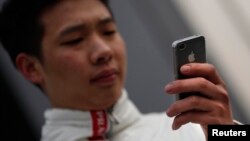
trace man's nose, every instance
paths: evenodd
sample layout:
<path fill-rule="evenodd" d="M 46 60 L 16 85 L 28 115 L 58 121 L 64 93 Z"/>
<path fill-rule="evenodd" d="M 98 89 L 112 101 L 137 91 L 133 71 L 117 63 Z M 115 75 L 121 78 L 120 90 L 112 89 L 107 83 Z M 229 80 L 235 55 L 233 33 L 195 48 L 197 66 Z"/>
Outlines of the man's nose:
<path fill-rule="evenodd" d="M 91 58 L 92 63 L 96 65 L 105 64 L 109 62 L 113 57 L 113 52 L 112 47 L 106 42 L 108 41 L 106 41 L 100 37 L 96 37 L 95 39 L 92 47 L 93 47 Z"/>

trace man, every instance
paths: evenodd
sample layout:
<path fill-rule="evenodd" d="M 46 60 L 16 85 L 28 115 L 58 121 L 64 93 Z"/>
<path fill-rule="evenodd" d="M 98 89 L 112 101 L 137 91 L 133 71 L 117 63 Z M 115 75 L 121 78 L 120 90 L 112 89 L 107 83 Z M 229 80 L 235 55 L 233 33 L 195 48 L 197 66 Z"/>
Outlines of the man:
<path fill-rule="evenodd" d="M 225 86 L 215 69 L 211 64 L 190 64 L 186 65 L 181 68 L 182 73 L 188 75 L 197 77 L 190 79 L 173 81 L 165 87 L 165 92 L 171 94 L 183 92 L 197 91 L 203 93 L 206 97 L 190 97 L 176 102 L 168 108 L 167 116 L 163 113 L 142 115 L 128 98 L 124 85 L 127 64 L 125 44 L 118 31 L 110 10 L 105 0 L 28 0 L 24 1 L 16 0 L 11 0 L 6 5 L 1 15 L 1 40 L 4 46 L 9 53 L 17 68 L 23 75 L 28 80 L 40 87 L 44 92 L 51 103 L 52 108 L 45 112 L 46 123 L 43 128 L 42 136 L 42 140 L 47 141 L 71 141 L 94 140 L 135 141 L 143 140 L 144 141 L 170 140 L 177 141 L 184 140 L 189 141 L 200 141 L 206 139 L 207 127 L 208 124 L 234 124 L 231 111 L 229 99 Z"/>

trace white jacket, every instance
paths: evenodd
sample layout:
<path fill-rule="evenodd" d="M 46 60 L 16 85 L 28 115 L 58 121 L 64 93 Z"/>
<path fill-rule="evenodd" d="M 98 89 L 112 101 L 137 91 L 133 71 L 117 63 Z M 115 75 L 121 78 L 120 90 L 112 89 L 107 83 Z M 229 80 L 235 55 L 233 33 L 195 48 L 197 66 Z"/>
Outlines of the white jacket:
<path fill-rule="evenodd" d="M 93 140 L 108 141 L 205 141 L 205 137 L 201 128 L 200 125 L 191 123 L 184 125 L 178 130 L 172 130 L 171 126 L 172 126 L 173 119 L 166 116 L 165 112 L 161 113 L 156 113 L 144 114 L 140 113 L 133 103 L 129 99 L 125 90 L 121 97 L 111 111 L 89 111 L 87 112 L 70 110 L 66 109 L 51 109 L 46 111 L 45 114 L 46 123 L 43 127 L 42 134 L 42 141 L 89 141 Z"/>

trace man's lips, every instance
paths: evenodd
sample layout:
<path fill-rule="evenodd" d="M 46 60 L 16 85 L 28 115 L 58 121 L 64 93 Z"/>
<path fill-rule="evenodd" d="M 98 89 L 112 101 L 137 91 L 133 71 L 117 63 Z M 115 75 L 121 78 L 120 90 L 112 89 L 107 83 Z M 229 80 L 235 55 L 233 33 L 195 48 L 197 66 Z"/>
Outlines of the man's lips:
<path fill-rule="evenodd" d="M 113 84 L 113 83 L 115 80 L 117 76 L 117 71 L 114 69 L 106 69 L 108 70 L 104 70 L 99 73 L 97 73 L 97 75 L 92 78 L 91 81 L 93 83 L 97 83 L 104 86 L 106 85 L 110 85 Z"/>

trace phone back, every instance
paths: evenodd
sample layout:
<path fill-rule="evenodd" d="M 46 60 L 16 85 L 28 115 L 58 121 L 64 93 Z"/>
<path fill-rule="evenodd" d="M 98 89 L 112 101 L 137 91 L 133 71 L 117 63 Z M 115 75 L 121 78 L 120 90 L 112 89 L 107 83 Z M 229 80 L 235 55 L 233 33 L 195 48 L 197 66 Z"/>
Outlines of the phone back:
<path fill-rule="evenodd" d="M 172 46 L 173 46 L 174 56 L 174 68 L 176 69 L 175 72 L 175 77 L 176 79 L 180 79 L 187 78 L 187 76 L 182 75 L 180 72 L 180 67 L 185 64 L 194 62 L 199 63 L 205 63 L 206 61 L 206 57 L 205 42 L 205 38 L 202 36 L 193 36 L 189 37 L 175 41 Z"/>
<path fill-rule="evenodd" d="M 172 47 L 173 47 L 174 67 L 174 71 L 175 79 L 182 79 L 191 78 L 188 76 L 184 76 L 186 75 L 181 74 L 180 69 L 181 66 L 188 63 L 205 63 L 206 61 L 206 54 L 205 43 L 205 39 L 203 36 L 199 35 L 194 35 L 196 36 L 193 36 L 178 40 L 173 42 Z M 188 96 L 192 95 L 201 96 L 202 94 L 195 92 L 188 92 L 190 93 L 179 94 L 177 95 L 177 99 L 182 99 Z"/>

